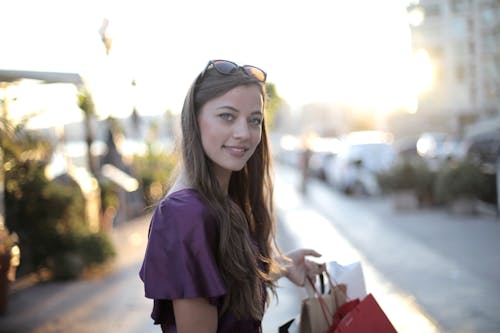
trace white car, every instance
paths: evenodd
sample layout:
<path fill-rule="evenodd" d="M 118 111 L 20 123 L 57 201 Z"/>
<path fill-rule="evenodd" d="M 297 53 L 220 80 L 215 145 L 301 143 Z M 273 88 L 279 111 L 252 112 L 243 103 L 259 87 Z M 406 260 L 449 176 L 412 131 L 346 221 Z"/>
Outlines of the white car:
<path fill-rule="evenodd" d="M 344 193 L 351 194 L 355 194 L 376 195 L 380 193 L 377 175 L 382 172 L 389 170 L 393 165 L 395 158 L 391 140 L 376 140 L 370 137 L 372 139 L 362 140 L 354 140 L 347 138 L 344 140 L 342 146 L 335 159 L 333 159 L 326 169 L 326 181 Z"/>

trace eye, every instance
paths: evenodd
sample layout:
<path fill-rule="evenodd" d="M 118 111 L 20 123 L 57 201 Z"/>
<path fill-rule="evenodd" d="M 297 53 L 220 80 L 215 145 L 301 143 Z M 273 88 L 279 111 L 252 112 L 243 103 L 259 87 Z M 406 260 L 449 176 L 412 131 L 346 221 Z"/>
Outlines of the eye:
<path fill-rule="evenodd" d="M 224 120 L 229 121 L 233 120 L 235 118 L 233 114 L 229 113 L 223 113 L 219 115 L 220 118 Z"/>
<path fill-rule="evenodd" d="M 260 126 L 262 124 L 263 120 L 261 117 L 254 117 L 249 120 L 249 123 L 254 126 Z"/>

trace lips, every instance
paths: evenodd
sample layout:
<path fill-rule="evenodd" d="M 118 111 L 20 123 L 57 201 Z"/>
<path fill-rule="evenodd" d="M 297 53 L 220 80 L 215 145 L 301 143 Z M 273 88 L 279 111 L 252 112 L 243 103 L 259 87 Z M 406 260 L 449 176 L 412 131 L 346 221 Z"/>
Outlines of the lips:
<path fill-rule="evenodd" d="M 240 157 L 244 156 L 248 149 L 247 147 L 239 146 L 223 146 L 223 149 L 229 153 L 231 155 L 236 157 Z"/>

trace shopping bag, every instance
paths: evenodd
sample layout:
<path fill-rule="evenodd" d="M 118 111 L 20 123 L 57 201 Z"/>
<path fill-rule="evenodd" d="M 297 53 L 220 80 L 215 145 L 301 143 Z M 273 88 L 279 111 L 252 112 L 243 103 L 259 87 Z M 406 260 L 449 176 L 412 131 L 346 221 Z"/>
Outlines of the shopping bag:
<path fill-rule="evenodd" d="M 336 261 L 332 261 L 327 264 L 327 269 L 332 279 L 335 283 L 347 285 L 347 299 L 352 300 L 357 298 L 362 299 L 367 296 L 364 276 L 361 264 L 359 261 L 354 262 L 346 265 L 342 265 Z"/>
<path fill-rule="evenodd" d="M 299 324 L 299 333 L 326 333 L 333 321 L 333 317 L 337 310 L 346 300 L 346 286 L 341 284 L 339 285 L 334 285 L 327 271 L 325 274 L 328 279 L 330 290 L 326 293 L 319 293 L 312 279 L 308 278 L 307 281 L 314 291 L 314 295 L 305 299 L 302 301 Z"/>
<path fill-rule="evenodd" d="M 361 300 L 357 299 L 345 303 L 336 311 L 331 329 L 335 328 L 334 333 L 398 333 L 371 293 Z"/>

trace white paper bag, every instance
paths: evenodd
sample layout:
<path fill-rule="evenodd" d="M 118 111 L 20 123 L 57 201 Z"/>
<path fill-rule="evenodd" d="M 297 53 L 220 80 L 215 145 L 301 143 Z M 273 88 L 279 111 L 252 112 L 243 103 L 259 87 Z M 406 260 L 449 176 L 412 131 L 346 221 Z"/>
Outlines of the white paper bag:
<path fill-rule="evenodd" d="M 362 267 L 360 262 L 356 262 L 346 265 L 342 265 L 335 261 L 327 263 L 327 269 L 334 282 L 338 284 L 347 284 L 347 299 L 351 300 L 356 298 L 363 299 L 367 294 L 365 282 Z"/>

